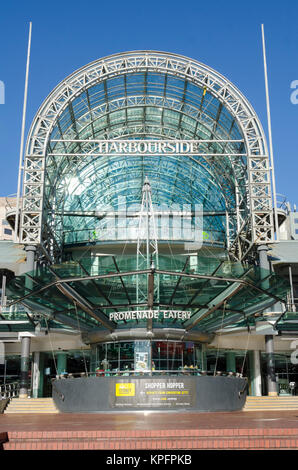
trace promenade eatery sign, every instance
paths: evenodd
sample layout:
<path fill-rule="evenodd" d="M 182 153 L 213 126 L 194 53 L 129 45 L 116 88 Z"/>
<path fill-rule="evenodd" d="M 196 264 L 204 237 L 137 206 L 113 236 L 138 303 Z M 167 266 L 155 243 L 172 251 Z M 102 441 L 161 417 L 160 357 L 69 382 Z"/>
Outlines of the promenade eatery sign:
<path fill-rule="evenodd" d="M 162 310 L 154 310 L 148 309 L 150 310 L 136 311 L 114 312 L 109 314 L 110 321 L 129 320 L 135 320 L 166 319 L 185 320 L 189 320 L 191 316 L 191 311 Z"/>

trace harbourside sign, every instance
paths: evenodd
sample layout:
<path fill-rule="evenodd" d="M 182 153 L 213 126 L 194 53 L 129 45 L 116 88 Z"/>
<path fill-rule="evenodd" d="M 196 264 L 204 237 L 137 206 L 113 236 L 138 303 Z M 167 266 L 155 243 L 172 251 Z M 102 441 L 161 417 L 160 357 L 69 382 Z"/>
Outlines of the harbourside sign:
<path fill-rule="evenodd" d="M 150 154 L 171 154 L 198 153 L 199 141 L 174 141 L 172 140 L 168 141 L 164 140 L 160 141 L 139 140 L 113 141 L 103 141 L 105 140 L 97 142 L 99 153 L 108 154 L 112 153 L 121 154 L 141 154 L 145 153 Z"/>
<path fill-rule="evenodd" d="M 90 139 L 86 140 L 78 139 L 54 139 L 50 142 L 60 142 L 64 144 L 69 142 L 72 143 L 88 144 L 88 152 L 64 153 L 54 152 L 56 153 L 49 155 L 85 155 L 87 154 L 92 156 L 109 155 L 178 155 L 214 155 L 211 149 L 206 151 L 206 144 L 216 143 L 219 144 L 242 142 L 241 140 L 127 140 L 100 140 Z M 228 155 L 223 150 L 223 153 L 216 153 L 216 155 Z"/>
<path fill-rule="evenodd" d="M 109 313 L 109 321 L 119 321 L 123 320 L 127 321 L 132 320 L 143 320 L 154 319 L 158 320 L 165 319 L 186 320 L 190 319 L 191 315 L 191 311 L 167 310 L 150 310 L 135 311 L 113 312 Z"/>

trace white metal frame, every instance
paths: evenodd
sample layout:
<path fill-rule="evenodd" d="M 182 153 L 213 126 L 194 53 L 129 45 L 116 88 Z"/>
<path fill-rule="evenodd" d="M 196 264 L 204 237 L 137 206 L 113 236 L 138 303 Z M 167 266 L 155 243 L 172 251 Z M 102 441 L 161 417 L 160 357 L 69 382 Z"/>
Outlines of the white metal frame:
<path fill-rule="evenodd" d="M 269 243 L 274 241 L 274 230 L 271 189 L 271 178 L 268 151 L 264 132 L 255 112 L 247 100 L 235 86 L 223 76 L 207 66 L 191 59 L 178 55 L 161 52 L 147 51 L 138 51 L 113 55 L 93 62 L 73 73 L 56 87 L 43 103 L 36 115 L 31 127 L 27 142 L 23 168 L 19 168 L 20 174 L 23 170 L 23 194 L 20 218 L 20 230 L 19 243 L 44 246 L 48 255 L 57 251 L 58 246 L 48 227 L 44 225 L 43 215 L 44 207 L 44 185 L 48 144 L 52 130 L 58 118 L 69 103 L 90 87 L 104 80 L 123 74 L 148 71 L 165 73 L 185 79 L 205 89 L 219 100 L 235 119 L 243 135 L 248 164 L 247 172 L 248 176 L 247 181 L 248 197 L 251 221 L 242 220 L 239 212 L 238 221 L 239 229 L 237 239 L 232 241 L 230 248 L 238 259 L 243 259 L 253 244 Z"/>
<path fill-rule="evenodd" d="M 153 263 L 155 269 L 159 269 L 158 252 L 158 246 L 156 225 L 154 209 L 153 208 L 150 182 L 146 176 L 142 191 L 142 203 L 138 223 L 137 254 L 137 271 L 152 268 L 151 263 Z M 144 291 L 141 286 L 141 279 L 137 275 L 136 282 L 136 302 L 139 303 L 147 302 L 148 298 L 148 285 Z M 159 278 L 157 278 L 154 290 L 154 298 L 156 302 L 159 302 Z"/>

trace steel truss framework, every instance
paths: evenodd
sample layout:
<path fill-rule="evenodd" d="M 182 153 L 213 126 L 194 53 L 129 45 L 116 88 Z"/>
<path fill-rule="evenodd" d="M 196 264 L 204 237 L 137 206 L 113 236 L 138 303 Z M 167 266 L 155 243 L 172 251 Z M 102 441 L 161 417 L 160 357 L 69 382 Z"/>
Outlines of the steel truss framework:
<path fill-rule="evenodd" d="M 269 160 L 266 141 L 262 127 L 252 107 L 235 86 L 224 77 L 205 65 L 179 55 L 149 51 L 137 51 L 110 56 L 94 62 L 76 71 L 56 87 L 41 106 L 32 124 L 28 137 L 23 168 L 23 194 L 20 218 L 19 242 L 26 245 L 41 245 L 48 258 L 52 261 L 58 260 L 62 241 L 58 239 L 55 230 L 55 225 L 59 224 L 59 217 L 53 208 L 53 199 L 45 191 L 45 186 L 55 186 L 57 181 L 47 170 L 49 166 L 57 166 L 57 175 L 63 176 L 66 167 L 56 165 L 55 156 L 63 152 L 67 154 L 93 154 L 97 145 L 93 143 L 76 143 L 78 134 L 69 134 L 70 143 L 55 142 L 52 132 L 62 114 L 69 105 L 70 111 L 72 102 L 85 92 L 88 98 L 88 90 L 97 84 L 105 83 L 112 78 L 138 73 L 157 73 L 164 74 L 168 77 L 177 77 L 203 90 L 202 101 L 206 92 L 219 101 L 218 115 L 210 125 L 213 129 L 219 126 L 219 115 L 222 109 L 226 109 L 234 119 L 240 131 L 243 142 L 237 153 L 229 144 L 222 143 L 216 151 L 210 149 L 210 144 L 205 144 L 203 153 L 209 155 L 221 153 L 226 155 L 230 163 L 230 177 L 224 170 L 225 162 L 218 158 L 212 158 L 212 171 L 224 194 L 227 187 L 233 190 L 235 197 L 235 207 L 231 208 L 228 197 L 224 195 L 227 211 L 227 232 L 228 246 L 235 259 L 244 259 L 253 244 L 268 243 L 274 241 L 274 231 Z M 184 102 L 166 97 L 146 96 L 145 92 L 143 96 L 125 96 L 125 98 L 107 99 L 105 104 L 92 109 L 93 119 L 106 115 L 108 120 L 111 112 L 122 109 L 127 113 L 130 108 L 152 106 L 158 109 L 174 111 L 191 119 L 199 125 L 202 114 L 202 110 Z M 141 121 L 137 123 L 127 123 L 126 127 L 116 128 L 110 127 L 103 138 L 110 139 L 137 138 L 148 134 L 159 138 L 192 139 L 191 135 L 184 130 L 174 129 L 166 125 L 160 126 Z M 55 202 L 59 208 L 59 203 L 64 197 L 64 190 L 56 187 Z M 72 157 L 67 160 L 69 169 L 80 157 Z M 204 166 L 210 156 L 201 158 L 199 165 Z M 228 217 L 230 209 L 236 210 L 236 218 Z M 82 129 L 84 116 L 80 125 Z"/>
<path fill-rule="evenodd" d="M 144 269 L 149 269 L 152 263 L 158 269 L 158 244 L 154 210 L 153 209 L 151 194 L 151 188 L 149 180 L 146 177 L 143 188 L 142 204 L 138 224 L 137 256 L 137 271 Z M 136 298 L 137 304 L 147 301 L 150 296 L 159 303 L 159 282 L 157 282 L 155 288 L 154 287 L 150 293 L 150 289 L 149 278 L 147 288 L 144 292 L 139 281 L 139 277 L 137 275 L 136 284 Z"/>

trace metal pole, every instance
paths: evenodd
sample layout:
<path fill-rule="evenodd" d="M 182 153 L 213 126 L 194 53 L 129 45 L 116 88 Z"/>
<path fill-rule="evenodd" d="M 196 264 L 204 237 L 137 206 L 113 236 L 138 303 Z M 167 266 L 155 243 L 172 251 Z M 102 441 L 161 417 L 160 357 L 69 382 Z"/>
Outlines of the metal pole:
<path fill-rule="evenodd" d="M 269 263 L 267 251 L 268 251 L 268 246 L 266 245 L 259 245 L 257 249 L 259 256 L 259 264 L 261 271 L 260 275 L 261 279 L 266 278 L 268 273 L 266 272 L 270 270 L 270 265 Z M 265 290 L 269 289 L 269 279 L 265 280 L 261 282 L 261 288 Z"/>
<path fill-rule="evenodd" d="M 277 387 L 275 371 L 274 350 L 274 344 L 273 335 L 265 335 L 265 348 L 267 359 L 267 390 L 268 396 L 277 396 Z"/>
<path fill-rule="evenodd" d="M 2 284 L 1 301 L 1 309 L 4 309 L 6 306 L 6 277 L 4 274 L 2 280 Z"/>
<path fill-rule="evenodd" d="M 31 338 L 26 336 L 21 338 L 21 363 L 20 384 L 20 388 L 19 397 L 22 398 L 27 398 L 28 396 L 28 390 L 29 384 L 28 386 L 29 379 L 28 374 L 29 370 L 30 352 L 30 348 Z"/>
<path fill-rule="evenodd" d="M 255 350 L 254 349 L 253 354 L 254 362 L 253 360 L 254 374 L 253 372 L 254 377 L 253 382 L 254 380 L 254 395 L 257 396 L 262 396 L 262 386 L 261 365 L 261 361 L 260 352 L 259 350 Z"/>
<path fill-rule="evenodd" d="M 231 249 L 230 248 L 230 238 L 229 233 L 230 235 L 229 226 L 229 214 L 227 210 L 226 212 L 226 234 L 227 246 L 227 250 Z"/>
<path fill-rule="evenodd" d="M 292 312 L 296 311 L 295 305 L 294 294 L 293 288 L 292 271 L 291 266 L 289 266 L 289 276 L 291 292 L 291 310 Z"/>
<path fill-rule="evenodd" d="M 150 248 L 149 243 L 150 239 L 149 224 L 149 205 L 148 190 L 146 193 L 146 246 L 147 268 L 148 270 L 150 267 Z"/>
<path fill-rule="evenodd" d="M 265 347 L 267 367 L 267 391 L 269 396 L 273 396 L 277 395 L 275 371 L 274 356 L 274 342 L 273 335 L 265 335 Z M 267 252 L 269 247 L 265 245 L 260 245 L 258 248 L 260 268 L 268 271 L 270 268 Z M 269 289 L 269 280 L 264 280 L 261 285 L 263 289 Z M 266 277 L 266 272 L 261 272 L 261 278 Z"/>
<path fill-rule="evenodd" d="M 26 263 L 25 267 L 26 271 L 24 272 L 30 272 L 34 271 L 35 264 L 34 266 L 35 261 L 35 257 L 36 247 L 32 245 L 27 245 L 25 250 L 26 252 Z"/>
<path fill-rule="evenodd" d="M 7 368 L 7 360 L 5 360 L 4 363 L 4 385 L 6 384 L 6 380 Z"/>
<path fill-rule="evenodd" d="M 18 240 L 19 220 L 20 191 L 21 185 L 21 178 L 23 166 L 24 139 L 25 130 L 26 114 L 27 102 L 28 84 L 29 70 L 30 60 L 31 46 L 31 42 L 32 22 L 29 22 L 29 33 L 27 55 L 26 73 L 25 80 L 24 98 L 23 107 L 22 123 L 21 134 L 20 151 L 19 158 L 19 171 L 18 176 L 17 199 L 16 206 L 15 229 L 14 240 L 15 244 Z"/>
<path fill-rule="evenodd" d="M 264 71 L 265 82 L 266 98 L 267 110 L 268 132 L 269 137 L 270 157 L 271 169 L 272 179 L 274 208 L 274 212 L 276 231 L 276 240 L 279 241 L 279 231 L 277 211 L 276 190 L 275 178 L 274 163 L 274 158 L 272 138 L 271 119 L 270 107 L 269 92 L 268 82 L 267 69 L 266 51 L 265 40 L 264 26 L 262 23 L 262 37 L 263 49 Z"/>

